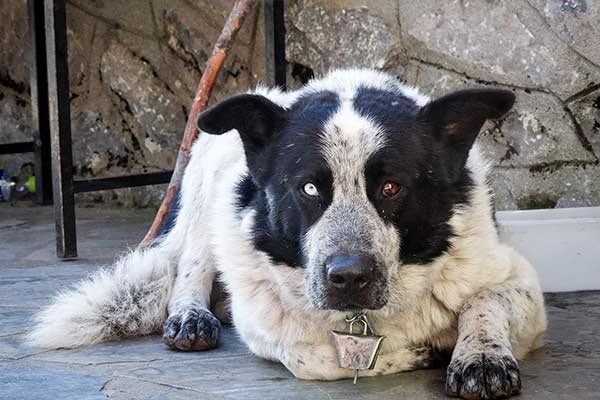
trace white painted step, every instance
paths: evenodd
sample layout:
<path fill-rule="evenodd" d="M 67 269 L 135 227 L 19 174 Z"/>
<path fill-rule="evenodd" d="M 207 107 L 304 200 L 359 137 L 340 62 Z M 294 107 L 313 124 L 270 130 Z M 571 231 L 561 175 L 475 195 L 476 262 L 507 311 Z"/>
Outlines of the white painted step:
<path fill-rule="evenodd" d="M 540 276 L 542 287 L 545 292 L 558 292 L 588 290 L 600 290 L 600 207 L 585 207 L 558 209 L 510 211 L 497 212 L 497 216 L 501 238 L 519 250 L 536 268 Z"/>

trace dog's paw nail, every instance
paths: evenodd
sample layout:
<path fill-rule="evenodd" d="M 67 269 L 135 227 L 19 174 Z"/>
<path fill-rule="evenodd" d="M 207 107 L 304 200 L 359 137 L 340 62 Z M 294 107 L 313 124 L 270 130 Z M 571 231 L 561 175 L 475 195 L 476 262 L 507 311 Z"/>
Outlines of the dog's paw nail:
<path fill-rule="evenodd" d="M 519 393 L 521 389 L 521 382 L 518 364 L 512 355 L 501 355 L 481 353 L 475 353 L 455 358 L 448 367 L 446 386 L 447 395 L 469 399 L 491 399 L 504 398 Z"/>
<path fill-rule="evenodd" d="M 219 321 L 210 311 L 204 310 L 188 310 L 188 311 L 170 316 L 164 325 L 163 330 L 163 340 L 170 348 L 182 351 L 198 351 L 211 349 L 217 347 L 220 341 L 221 325 Z"/>

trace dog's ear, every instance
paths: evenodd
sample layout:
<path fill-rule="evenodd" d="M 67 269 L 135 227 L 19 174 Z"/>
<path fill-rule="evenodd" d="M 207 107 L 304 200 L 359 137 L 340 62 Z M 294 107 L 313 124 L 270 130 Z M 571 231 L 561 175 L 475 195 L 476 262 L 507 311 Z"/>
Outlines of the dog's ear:
<path fill-rule="evenodd" d="M 432 134 L 441 154 L 437 155 L 442 163 L 443 173 L 447 181 L 454 182 L 458 179 L 467 159 L 470 150 L 481 128 L 486 120 L 500 118 L 510 110 L 515 100 L 515 95 L 510 90 L 481 88 L 457 91 L 430 102 L 421 109 L 418 114 L 418 121 L 425 124 Z"/>
<path fill-rule="evenodd" d="M 287 121 L 287 111 L 263 96 L 251 94 L 243 94 L 234 96 L 219 103 L 206 110 L 199 115 L 197 123 L 199 129 L 209 134 L 220 135 L 234 129 L 238 131 L 243 144 L 249 169 L 255 181 L 259 184 L 262 171 L 261 154 L 264 148 L 285 125 Z"/>

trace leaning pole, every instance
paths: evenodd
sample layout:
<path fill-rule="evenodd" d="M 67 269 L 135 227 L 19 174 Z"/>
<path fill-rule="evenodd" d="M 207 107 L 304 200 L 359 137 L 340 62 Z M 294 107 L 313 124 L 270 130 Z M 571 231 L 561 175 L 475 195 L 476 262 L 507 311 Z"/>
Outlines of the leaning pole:
<path fill-rule="evenodd" d="M 206 108 L 217 78 L 220 71 L 236 37 L 245 19 L 255 5 L 256 0 L 236 0 L 222 31 L 215 44 L 211 55 L 207 62 L 199 84 L 196 93 L 189 115 L 173 173 L 164 197 L 151 226 L 138 248 L 145 248 L 153 242 L 164 223 L 174 203 L 181 186 L 183 175 L 190 158 L 190 153 L 192 146 L 199 134 L 196 124 L 199 114 Z"/>

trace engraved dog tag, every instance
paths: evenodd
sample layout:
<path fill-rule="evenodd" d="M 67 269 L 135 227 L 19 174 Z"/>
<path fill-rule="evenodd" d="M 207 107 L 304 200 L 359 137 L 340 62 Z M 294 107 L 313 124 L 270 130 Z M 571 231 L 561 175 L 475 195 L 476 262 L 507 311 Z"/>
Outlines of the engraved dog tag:
<path fill-rule="evenodd" d="M 359 370 L 364 370 L 373 369 L 376 363 L 381 344 L 385 336 L 375 335 L 369 325 L 365 314 L 359 314 L 345 320 L 349 325 L 349 332 L 330 331 L 331 333 L 336 351 L 339 367 L 347 369 L 351 369 L 355 371 L 354 384 L 356 384 Z M 353 324 L 358 323 L 363 325 L 363 330 L 362 334 L 355 334 L 353 331 Z"/>

